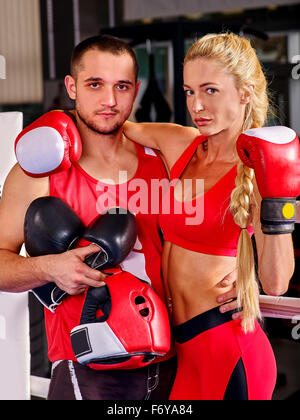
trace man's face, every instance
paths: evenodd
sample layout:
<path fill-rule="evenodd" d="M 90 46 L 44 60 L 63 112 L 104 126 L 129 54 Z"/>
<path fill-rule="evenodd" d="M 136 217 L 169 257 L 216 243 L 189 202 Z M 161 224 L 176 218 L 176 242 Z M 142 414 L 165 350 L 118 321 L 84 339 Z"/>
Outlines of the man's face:
<path fill-rule="evenodd" d="M 117 132 L 128 118 L 131 112 L 134 101 L 136 97 L 139 85 L 135 79 L 133 60 L 129 54 L 115 55 L 97 50 L 90 50 L 85 53 L 82 58 L 77 70 L 76 79 L 73 79 L 70 75 L 66 77 L 65 82 L 70 98 L 75 100 L 76 104 L 76 110 L 79 117 L 90 129 L 101 134 L 112 134 Z"/>

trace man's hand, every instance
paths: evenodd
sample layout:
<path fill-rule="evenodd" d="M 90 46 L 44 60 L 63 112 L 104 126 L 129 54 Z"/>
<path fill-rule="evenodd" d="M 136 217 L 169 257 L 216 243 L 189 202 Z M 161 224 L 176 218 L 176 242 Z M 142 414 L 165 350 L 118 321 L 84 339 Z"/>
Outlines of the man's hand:
<path fill-rule="evenodd" d="M 107 276 L 99 271 L 91 268 L 83 262 L 86 256 L 99 251 L 99 246 L 92 244 L 90 246 L 74 249 L 61 254 L 42 256 L 44 257 L 38 257 L 42 266 L 42 270 L 48 278 L 48 282 L 54 282 L 61 289 L 70 295 L 77 295 L 84 292 L 88 286 L 99 287 L 105 285 L 104 281 Z"/>
<path fill-rule="evenodd" d="M 236 301 L 237 296 L 236 287 L 235 287 L 237 279 L 237 269 L 235 269 L 235 270 L 226 276 L 219 284 L 220 287 L 226 287 L 226 288 L 232 285 L 233 286 L 231 290 L 230 291 L 220 295 L 217 299 L 217 302 L 222 305 L 219 309 L 220 309 L 220 312 L 225 313 L 233 310 L 238 309 L 237 300 Z M 238 312 L 237 312 L 232 315 L 232 319 L 237 319 L 241 318 L 242 315 L 242 311 Z"/>

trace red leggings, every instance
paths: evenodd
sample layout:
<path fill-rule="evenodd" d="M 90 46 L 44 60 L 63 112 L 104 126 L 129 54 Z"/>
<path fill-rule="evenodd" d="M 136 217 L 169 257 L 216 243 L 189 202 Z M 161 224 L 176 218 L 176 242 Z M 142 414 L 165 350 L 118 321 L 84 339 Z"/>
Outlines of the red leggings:
<path fill-rule="evenodd" d="M 232 313 L 220 314 L 218 307 L 193 318 L 185 323 L 175 327 L 174 331 L 178 361 L 177 375 L 170 396 L 170 400 L 271 400 L 274 389 L 277 375 L 275 358 L 270 343 L 257 321 L 254 332 L 245 334 L 242 330 L 240 320 L 231 320 Z"/>

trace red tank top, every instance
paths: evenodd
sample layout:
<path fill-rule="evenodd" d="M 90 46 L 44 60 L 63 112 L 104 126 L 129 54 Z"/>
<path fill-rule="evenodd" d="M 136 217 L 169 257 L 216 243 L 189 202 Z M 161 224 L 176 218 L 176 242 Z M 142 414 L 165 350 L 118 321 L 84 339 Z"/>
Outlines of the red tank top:
<path fill-rule="evenodd" d="M 235 223 L 229 208 L 231 193 L 235 187 L 235 180 L 237 173 L 237 166 L 235 166 L 228 172 L 211 188 L 205 193 L 191 201 L 185 202 L 178 201 L 174 196 L 174 189 L 177 182 L 193 156 L 198 146 L 208 138 L 204 136 L 199 136 L 193 141 L 180 157 L 174 165 L 171 171 L 171 182 L 169 190 L 163 197 L 162 210 L 159 219 L 161 228 L 163 232 L 164 239 L 186 249 L 206 254 L 236 257 L 238 241 L 241 232 L 241 228 Z M 249 226 L 248 230 L 251 235 L 253 232 Z"/>
<path fill-rule="evenodd" d="M 133 250 L 121 265 L 124 270 L 129 272 L 141 279 L 149 282 L 160 297 L 165 301 L 164 290 L 161 275 L 161 262 L 162 244 L 158 220 L 160 200 L 156 190 L 152 190 L 151 185 L 153 180 L 160 180 L 168 177 L 163 163 L 153 150 L 136 145 L 138 160 L 138 167 L 134 177 L 127 182 L 123 178 L 118 185 L 105 184 L 96 180 L 86 173 L 79 165 L 75 164 L 68 170 L 50 176 L 50 195 L 58 197 L 65 201 L 81 219 L 86 226 L 100 214 L 112 207 L 118 206 L 128 209 L 136 215 L 138 231 L 138 238 Z M 79 324 L 81 311 L 85 295 L 70 296 L 59 305 L 54 314 L 45 309 L 45 318 L 48 343 L 48 355 L 51 362 L 64 359 L 75 360 L 70 341 L 70 331 Z"/>

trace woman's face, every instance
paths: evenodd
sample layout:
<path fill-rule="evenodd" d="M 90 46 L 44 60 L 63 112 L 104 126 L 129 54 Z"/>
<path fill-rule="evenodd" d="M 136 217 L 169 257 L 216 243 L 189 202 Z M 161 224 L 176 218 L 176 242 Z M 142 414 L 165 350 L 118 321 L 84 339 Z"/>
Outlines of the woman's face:
<path fill-rule="evenodd" d="M 246 105 L 249 101 L 249 96 L 245 90 L 237 89 L 235 83 L 234 77 L 225 70 L 217 60 L 204 58 L 199 58 L 185 63 L 184 72 L 184 87 L 188 109 L 195 124 L 201 134 L 210 136 L 218 134 L 223 131 L 238 130 L 242 130 Z"/>

